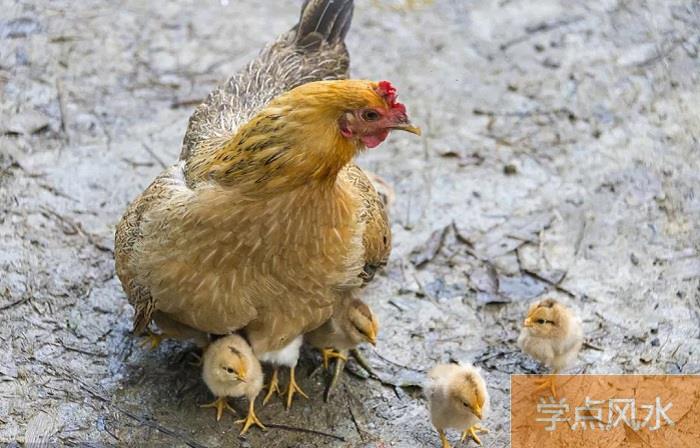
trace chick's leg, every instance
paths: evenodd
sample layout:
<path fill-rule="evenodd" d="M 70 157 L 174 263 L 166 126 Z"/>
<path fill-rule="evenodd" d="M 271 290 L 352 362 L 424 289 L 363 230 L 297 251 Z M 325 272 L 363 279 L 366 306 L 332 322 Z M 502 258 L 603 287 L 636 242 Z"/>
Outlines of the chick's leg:
<path fill-rule="evenodd" d="M 224 411 L 227 410 L 235 414 L 235 410 L 229 405 L 226 397 L 218 397 L 215 401 L 204 405 L 200 405 L 201 408 L 208 408 L 212 407 L 216 409 L 216 420 L 219 421 Z"/>
<path fill-rule="evenodd" d="M 325 369 L 329 369 L 329 362 L 331 358 L 343 359 L 343 361 L 347 361 L 347 357 L 343 354 L 333 348 L 324 348 L 322 351 L 323 361 L 323 365 Z"/>
<path fill-rule="evenodd" d="M 350 352 L 359 364 L 367 373 L 371 375 L 375 375 L 374 371 L 371 367 L 368 360 L 367 361 L 366 357 L 356 348 L 350 350 Z"/>
<path fill-rule="evenodd" d="M 155 350 L 161 343 L 165 338 L 165 334 L 158 334 L 148 329 L 145 336 L 139 341 L 139 345 L 143 348 L 148 348 L 151 350 Z"/>
<path fill-rule="evenodd" d="M 438 432 L 440 437 L 442 448 L 451 448 L 446 436 L 444 430 L 439 429 Z"/>
<path fill-rule="evenodd" d="M 264 430 L 265 427 L 258 418 L 255 413 L 254 406 L 254 399 L 250 399 L 248 413 L 245 419 L 238 420 L 234 423 L 242 423 L 243 427 L 239 435 L 244 435 L 253 424 L 259 427 Z"/>
<path fill-rule="evenodd" d="M 346 363 L 345 358 L 339 356 L 335 363 L 334 369 L 332 377 L 325 390 L 324 395 L 324 401 L 328 402 L 329 399 L 332 393 L 335 389 L 345 367 Z"/>
<path fill-rule="evenodd" d="M 555 381 L 555 376 L 558 372 L 558 370 L 554 370 L 553 373 L 544 379 L 536 381 L 537 389 L 536 387 L 535 392 L 539 392 L 541 390 L 545 389 L 549 389 L 551 393 L 552 397 L 557 398 L 556 386 Z"/>
<path fill-rule="evenodd" d="M 263 407 L 275 392 L 279 395 L 281 391 L 279 387 L 278 374 L 278 367 L 274 367 L 270 381 L 269 385 L 267 385 L 268 391 L 265 396 L 263 400 Z"/>
<path fill-rule="evenodd" d="M 308 399 L 308 397 L 302 389 L 300 388 L 295 379 L 295 367 L 290 367 L 290 375 L 289 384 L 287 390 L 286 408 L 290 410 L 292 403 L 294 394 L 298 393 L 304 398 Z"/>
<path fill-rule="evenodd" d="M 468 437 L 475 441 L 478 445 L 482 445 L 481 441 L 477 435 L 477 433 L 488 433 L 489 430 L 477 424 L 472 426 L 463 432 L 461 437 L 461 441 L 464 441 Z"/>

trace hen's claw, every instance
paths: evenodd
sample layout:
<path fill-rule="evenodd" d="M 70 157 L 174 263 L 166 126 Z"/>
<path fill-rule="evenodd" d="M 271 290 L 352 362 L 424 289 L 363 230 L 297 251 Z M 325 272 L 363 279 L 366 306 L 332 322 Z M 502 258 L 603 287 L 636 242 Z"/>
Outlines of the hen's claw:
<path fill-rule="evenodd" d="M 275 392 L 279 395 L 282 393 L 279 387 L 278 374 L 278 367 L 274 367 L 272 375 L 269 385 L 267 385 L 268 391 L 265 396 L 263 400 L 263 406 L 266 404 Z"/>
<path fill-rule="evenodd" d="M 297 383 L 295 379 L 295 367 L 290 368 L 290 369 L 290 375 L 289 384 L 287 389 L 287 393 L 286 408 L 289 410 L 292 404 L 294 394 L 297 393 L 308 400 L 308 397 L 304 391 L 300 387 Z"/>
<path fill-rule="evenodd" d="M 222 415 L 225 409 L 235 414 L 237 412 L 229 405 L 226 397 L 219 397 L 213 402 L 206 404 L 200 405 L 201 408 L 208 408 L 212 407 L 216 409 L 216 420 L 220 421 Z"/>

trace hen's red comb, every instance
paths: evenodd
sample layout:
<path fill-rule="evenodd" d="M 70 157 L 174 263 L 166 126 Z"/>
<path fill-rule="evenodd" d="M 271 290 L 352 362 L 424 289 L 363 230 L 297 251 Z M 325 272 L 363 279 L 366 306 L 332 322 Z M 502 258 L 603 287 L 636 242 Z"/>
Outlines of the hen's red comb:
<path fill-rule="evenodd" d="M 403 104 L 396 101 L 397 98 L 396 89 L 389 81 L 380 81 L 375 91 L 384 99 L 391 109 L 397 110 L 405 114 L 406 110 L 405 106 Z"/>

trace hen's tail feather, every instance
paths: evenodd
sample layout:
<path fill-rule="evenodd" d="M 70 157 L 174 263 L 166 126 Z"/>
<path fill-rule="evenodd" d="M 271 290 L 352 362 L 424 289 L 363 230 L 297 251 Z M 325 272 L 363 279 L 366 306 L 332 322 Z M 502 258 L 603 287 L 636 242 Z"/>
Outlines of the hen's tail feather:
<path fill-rule="evenodd" d="M 319 46 L 323 42 L 334 43 L 343 41 L 350 27 L 354 7 L 353 0 L 306 0 L 303 4 L 299 21 L 296 27 L 296 42 L 299 47 L 306 49 L 313 49 Z"/>

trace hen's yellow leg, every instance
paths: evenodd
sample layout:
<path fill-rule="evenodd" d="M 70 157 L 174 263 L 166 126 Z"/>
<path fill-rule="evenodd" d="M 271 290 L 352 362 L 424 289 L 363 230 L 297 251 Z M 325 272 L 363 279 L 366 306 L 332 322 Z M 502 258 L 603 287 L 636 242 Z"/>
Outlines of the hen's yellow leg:
<path fill-rule="evenodd" d="M 254 406 L 254 400 L 250 400 L 248 413 L 245 419 L 238 420 L 234 423 L 243 423 L 243 427 L 240 433 L 241 436 L 246 433 L 250 427 L 254 424 L 264 430 L 266 429 L 265 427 L 258 418 L 255 413 Z"/>
<path fill-rule="evenodd" d="M 278 374 L 278 367 L 274 367 L 271 379 L 269 385 L 267 386 L 268 390 L 263 400 L 263 407 L 276 391 L 278 395 L 282 393 L 279 387 Z"/>
<path fill-rule="evenodd" d="M 347 362 L 347 357 L 343 354 L 333 348 L 326 348 L 322 350 L 323 361 L 323 365 L 325 369 L 329 369 L 329 362 L 331 358 L 343 359 L 342 360 Z"/>
<path fill-rule="evenodd" d="M 295 378 L 295 366 L 290 369 L 290 378 L 288 387 L 287 392 L 287 396 L 286 405 L 287 409 L 290 409 L 292 404 L 294 394 L 298 393 L 305 398 L 308 399 L 308 397 L 302 389 L 297 385 Z"/>
<path fill-rule="evenodd" d="M 208 408 L 212 407 L 216 409 L 216 420 L 219 421 L 225 409 L 235 414 L 235 410 L 229 405 L 226 397 L 218 397 L 214 402 L 202 405 L 199 406 L 202 408 Z"/>
<path fill-rule="evenodd" d="M 444 431 L 439 429 L 438 432 L 440 437 L 442 448 L 451 448 Z"/>
<path fill-rule="evenodd" d="M 477 432 L 483 433 L 487 433 L 490 431 L 486 428 L 484 428 L 477 424 L 472 426 L 463 432 L 461 437 L 461 441 L 464 441 L 468 437 L 475 441 L 478 445 L 482 445 L 481 441 L 477 435 Z"/>

